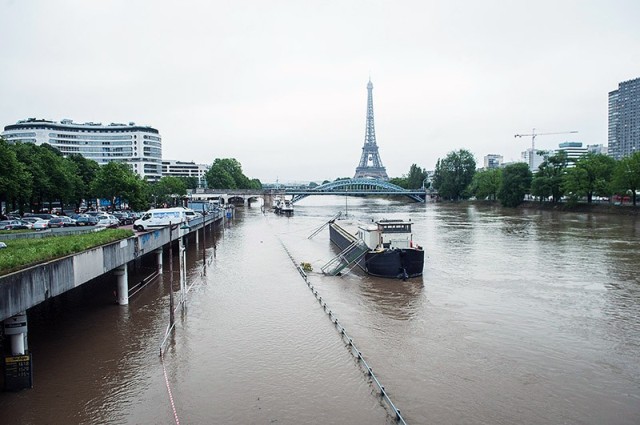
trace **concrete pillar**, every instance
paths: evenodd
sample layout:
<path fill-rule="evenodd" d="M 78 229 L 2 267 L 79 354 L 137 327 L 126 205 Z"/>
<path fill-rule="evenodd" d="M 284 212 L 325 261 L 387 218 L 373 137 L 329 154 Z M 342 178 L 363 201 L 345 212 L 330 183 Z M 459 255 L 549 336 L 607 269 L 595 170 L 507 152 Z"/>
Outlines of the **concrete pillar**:
<path fill-rule="evenodd" d="M 128 279 L 127 266 L 125 265 L 120 267 L 116 268 L 114 273 L 117 279 L 117 301 L 119 305 L 128 305 Z"/>
<path fill-rule="evenodd" d="M 164 249 L 160 248 L 156 250 L 155 250 L 157 262 L 157 268 L 159 272 L 162 272 L 163 266 L 163 250 Z"/>
<path fill-rule="evenodd" d="M 199 232 L 197 229 L 195 232 L 195 241 L 196 245 L 199 244 Z"/>
<path fill-rule="evenodd" d="M 4 334 L 10 337 L 11 353 L 13 355 L 24 355 L 26 352 L 27 324 L 27 317 L 26 312 L 22 312 L 8 319 L 4 320 Z"/>
<path fill-rule="evenodd" d="M 13 355 L 24 355 L 25 353 L 25 343 L 24 345 L 25 334 L 21 333 L 17 334 L 11 335 L 11 351 Z"/>

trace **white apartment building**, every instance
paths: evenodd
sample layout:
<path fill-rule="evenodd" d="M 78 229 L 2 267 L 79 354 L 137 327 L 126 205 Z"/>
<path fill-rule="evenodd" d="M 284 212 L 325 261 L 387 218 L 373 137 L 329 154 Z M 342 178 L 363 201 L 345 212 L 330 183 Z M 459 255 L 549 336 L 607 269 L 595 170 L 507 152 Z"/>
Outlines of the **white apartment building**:
<path fill-rule="evenodd" d="M 46 143 L 57 149 L 64 155 L 79 154 L 86 158 L 91 159 L 102 165 L 112 161 L 116 161 L 129 164 L 134 172 L 151 182 L 159 180 L 162 176 L 162 141 L 158 130 L 148 126 L 139 126 L 132 122 L 125 124 L 113 123 L 106 125 L 91 122 L 83 123 L 75 123 L 71 120 L 67 119 L 57 122 L 40 119 L 30 118 L 4 127 L 3 138 L 11 143 L 22 142 L 40 145 Z"/>
<path fill-rule="evenodd" d="M 537 149 L 533 150 L 530 148 L 525 151 L 521 153 L 521 160 L 529 165 L 530 169 L 533 173 L 537 172 L 539 167 L 544 161 L 544 155 L 546 151 L 539 150 Z"/>
<path fill-rule="evenodd" d="M 559 144 L 559 148 L 556 152 L 564 151 L 567 154 L 568 166 L 573 166 L 577 160 L 588 152 L 587 148 L 582 146 L 582 142 L 564 142 Z"/>
<path fill-rule="evenodd" d="M 494 154 L 487 154 L 484 158 L 484 169 L 492 169 L 501 168 L 503 164 L 504 160 L 503 156 L 502 155 Z"/>
<path fill-rule="evenodd" d="M 162 160 L 162 176 L 187 177 L 196 177 L 198 180 L 198 187 L 202 188 L 206 187 L 205 174 L 211 165 L 201 164 L 197 164 L 194 162 L 189 162 L 173 160 Z"/>

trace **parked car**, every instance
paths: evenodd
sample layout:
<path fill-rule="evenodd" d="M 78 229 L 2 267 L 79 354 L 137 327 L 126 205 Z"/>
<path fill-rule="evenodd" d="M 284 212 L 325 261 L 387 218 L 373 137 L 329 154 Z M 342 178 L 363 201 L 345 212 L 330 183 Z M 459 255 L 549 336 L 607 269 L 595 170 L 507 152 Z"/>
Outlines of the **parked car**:
<path fill-rule="evenodd" d="M 96 216 L 88 215 L 82 215 L 76 219 L 76 225 L 79 226 L 94 226 L 98 224 L 98 220 Z"/>
<path fill-rule="evenodd" d="M 61 217 L 56 217 L 49 220 L 49 227 L 52 228 L 57 228 L 74 226 L 76 225 L 75 221 L 68 217 L 64 216 L 59 216 Z"/>
<path fill-rule="evenodd" d="M 18 220 L 3 220 L 1 221 L 0 222 L 0 230 L 13 230 L 24 229 L 28 229 L 27 225 L 24 224 Z"/>
<path fill-rule="evenodd" d="M 113 215 L 114 216 L 119 219 L 120 225 L 125 225 L 132 224 L 134 221 L 133 217 L 128 213 L 126 212 L 121 211 L 117 212 L 114 212 Z"/>
<path fill-rule="evenodd" d="M 141 218 L 135 221 L 133 226 L 133 230 L 144 231 L 157 228 L 165 227 L 171 224 L 177 224 L 185 222 L 189 219 L 185 213 L 185 209 L 181 207 L 177 207 L 175 208 L 164 208 L 152 209 L 143 214 Z"/>
<path fill-rule="evenodd" d="M 34 222 L 21 219 L 17 220 L 22 224 L 26 226 L 28 230 L 29 229 L 32 229 L 33 225 Z"/>
<path fill-rule="evenodd" d="M 49 229 L 49 220 L 40 219 L 34 223 L 33 224 L 32 229 L 35 230 L 44 230 Z"/>
<path fill-rule="evenodd" d="M 106 227 L 118 227 L 119 223 L 119 221 L 115 216 L 108 214 L 100 214 L 95 217 L 99 220 L 97 226 Z"/>
<path fill-rule="evenodd" d="M 31 217 L 35 218 L 39 218 L 45 220 L 49 220 L 58 216 L 52 214 L 46 213 L 25 213 L 23 218 L 31 218 Z"/>
<path fill-rule="evenodd" d="M 27 222 L 32 224 L 42 219 L 38 217 L 24 217 L 21 219 L 23 222 Z"/>

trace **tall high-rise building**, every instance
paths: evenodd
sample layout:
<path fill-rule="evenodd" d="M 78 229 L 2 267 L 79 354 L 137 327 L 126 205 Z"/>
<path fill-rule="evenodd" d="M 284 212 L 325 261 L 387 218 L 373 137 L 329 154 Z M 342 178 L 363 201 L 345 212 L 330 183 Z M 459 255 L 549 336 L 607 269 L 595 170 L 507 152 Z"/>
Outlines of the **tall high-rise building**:
<path fill-rule="evenodd" d="M 618 89 L 609 93 L 609 112 L 608 135 L 608 151 L 609 155 L 616 159 L 631 155 L 635 152 L 640 151 L 640 78 L 626 81 L 619 83 Z"/>
<path fill-rule="evenodd" d="M 372 178 L 382 180 L 389 180 L 388 176 L 380 158 L 376 141 L 374 121 L 373 102 L 373 97 L 372 95 L 373 85 L 370 79 L 367 85 L 368 95 L 367 105 L 366 128 L 364 144 L 362 151 L 361 158 L 355 172 L 354 178 Z"/>
<path fill-rule="evenodd" d="M 125 124 L 112 123 L 107 125 L 92 122 L 84 123 L 75 123 L 71 120 L 67 119 L 57 122 L 41 119 L 30 118 L 5 127 L 1 136 L 10 143 L 21 142 L 39 145 L 46 143 L 57 149 L 64 155 L 79 154 L 86 158 L 91 159 L 102 165 L 112 161 L 122 162 L 130 165 L 133 172 L 150 181 L 158 181 L 162 176 L 162 141 L 158 130 L 152 127 L 136 125 L 132 122 Z"/>

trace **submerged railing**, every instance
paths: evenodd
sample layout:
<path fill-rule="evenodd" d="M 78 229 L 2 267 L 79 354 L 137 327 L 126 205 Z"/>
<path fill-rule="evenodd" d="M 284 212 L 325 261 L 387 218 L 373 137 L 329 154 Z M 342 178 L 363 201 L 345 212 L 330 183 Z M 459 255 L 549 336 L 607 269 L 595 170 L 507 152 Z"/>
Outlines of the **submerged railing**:
<path fill-rule="evenodd" d="M 320 304 L 325 312 L 333 323 L 340 334 L 344 342 L 346 342 L 352 355 L 358 359 L 359 363 L 364 369 L 365 373 L 370 377 L 380 396 L 386 403 L 393 413 L 397 422 L 405 425 L 407 424 L 401 414 L 400 410 L 397 408 L 388 395 L 383 385 L 382 385 L 370 366 L 365 360 L 361 351 L 356 346 L 352 339 L 347 333 L 345 329 L 323 299 L 310 281 L 305 271 L 298 265 L 290 252 L 280 239 L 280 243 L 309 288 Z"/>

